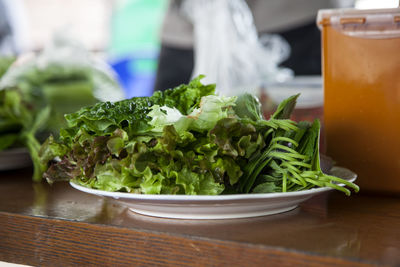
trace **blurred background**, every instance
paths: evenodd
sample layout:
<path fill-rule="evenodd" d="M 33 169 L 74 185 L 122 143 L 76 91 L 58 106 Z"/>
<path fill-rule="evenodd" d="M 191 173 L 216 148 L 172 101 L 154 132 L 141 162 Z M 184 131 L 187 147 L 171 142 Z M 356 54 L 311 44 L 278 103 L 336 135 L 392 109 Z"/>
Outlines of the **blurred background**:
<path fill-rule="evenodd" d="M 89 50 L 99 55 L 111 65 L 118 75 L 120 83 L 124 90 L 126 97 L 151 95 L 155 85 L 157 73 L 157 66 L 161 47 L 161 39 L 164 19 L 167 13 L 171 11 L 169 7 L 171 3 L 167 0 L 71 0 L 67 1 L 59 0 L 0 0 L 0 55 L 18 55 L 22 53 L 31 51 L 38 52 L 49 42 L 55 32 L 67 32 L 79 40 Z M 351 0 L 336 1 L 336 5 L 345 7 L 352 6 L 359 8 L 373 8 L 398 7 L 398 0 Z M 255 14 L 256 28 L 259 20 L 260 14 Z M 190 68 L 186 77 L 192 73 Z M 319 73 L 311 73 L 318 77 Z M 312 22 L 315 22 L 315 15 Z"/>
<path fill-rule="evenodd" d="M 295 94 L 300 94 L 290 119 L 297 121 L 312 121 L 319 118 L 321 125 L 321 152 L 325 154 L 325 126 L 324 117 L 327 113 L 321 66 L 321 33 L 316 22 L 318 10 L 343 8 L 372 9 L 399 7 L 399 0 L 166 0 L 0 0 L 0 109 L 0 151 L 11 148 L 25 146 L 30 148 L 31 155 L 37 154 L 37 143 L 43 141 L 51 133 L 58 135 L 59 129 L 66 126 L 64 115 L 100 101 L 115 101 L 138 96 L 151 96 L 154 91 L 172 88 L 189 81 L 200 74 L 204 74 L 203 83 L 216 83 L 216 93 L 224 95 L 237 95 L 247 92 L 258 97 L 265 119 L 269 118 L 281 101 Z M 35 170 L 34 177 L 41 179 L 40 172 Z M 353 54 L 345 59 L 352 60 Z"/>

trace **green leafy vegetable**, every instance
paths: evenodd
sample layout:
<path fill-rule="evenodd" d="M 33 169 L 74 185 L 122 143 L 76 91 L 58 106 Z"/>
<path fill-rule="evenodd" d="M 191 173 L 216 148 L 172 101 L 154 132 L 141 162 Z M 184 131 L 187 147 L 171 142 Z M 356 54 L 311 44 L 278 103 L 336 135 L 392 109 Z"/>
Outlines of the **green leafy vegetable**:
<path fill-rule="evenodd" d="M 247 118 L 252 120 L 255 121 L 261 120 L 263 118 L 262 114 L 261 105 L 257 98 L 256 99 L 253 95 L 246 93 L 244 94 L 239 96 L 236 101 L 236 104 L 233 109 L 238 117 L 243 118 Z"/>
<path fill-rule="evenodd" d="M 50 137 L 42 146 L 40 152 L 41 164 L 48 166 L 43 176 L 50 182 L 61 180 L 72 180 L 76 183 L 96 189 L 146 194 L 170 194 L 211 195 L 237 193 L 263 193 L 296 191 L 319 187 L 329 186 L 349 194 L 350 190 L 336 184 L 343 183 L 358 192 L 358 187 L 354 184 L 323 173 L 320 167 L 319 156 L 319 121 L 297 123 L 288 119 L 295 105 L 298 95 L 289 98 L 281 103 L 275 113 L 266 121 L 262 116 L 260 105 L 256 98 L 248 94 L 236 97 L 225 97 L 214 95 L 214 85 L 202 85 L 199 77 L 188 84 L 162 92 L 156 92 L 152 97 L 136 98 L 113 103 L 100 103 L 71 114 L 65 115 L 70 127 L 61 131 L 59 142 Z"/>
<path fill-rule="evenodd" d="M 45 48 L 42 52 L 34 56 L 24 55 L 11 65 L 13 58 L 0 58 L 0 151 L 20 147 L 26 147 L 29 151 L 34 167 L 33 180 L 40 181 L 46 166 L 41 164 L 38 155 L 40 145 L 50 134 L 58 135 L 60 128 L 67 126 L 64 116 L 65 113 L 73 112 L 84 106 L 91 105 L 97 102 L 105 100 L 104 95 L 108 92 L 109 98 L 119 101 L 123 97 L 121 89 L 109 70 L 93 60 L 91 55 L 81 47 L 74 46 L 60 42 L 53 46 Z"/>
<path fill-rule="evenodd" d="M 11 56 L 0 56 L 0 79 L 12 64 L 15 60 L 15 57 Z"/>

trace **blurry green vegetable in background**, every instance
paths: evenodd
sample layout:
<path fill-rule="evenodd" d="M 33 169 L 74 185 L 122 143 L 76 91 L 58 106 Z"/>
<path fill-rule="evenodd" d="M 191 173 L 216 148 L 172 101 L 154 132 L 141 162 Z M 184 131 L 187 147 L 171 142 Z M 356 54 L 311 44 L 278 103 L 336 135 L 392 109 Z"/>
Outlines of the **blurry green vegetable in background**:
<path fill-rule="evenodd" d="M 1 78 L 10 66 L 15 60 L 15 57 L 9 56 L 0 56 L 0 78 Z"/>
<path fill-rule="evenodd" d="M 41 169 L 39 165 L 37 156 L 41 141 L 45 140 L 50 133 L 57 134 L 60 128 L 65 127 L 64 114 L 73 112 L 84 106 L 90 105 L 100 101 L 115 101 L 123 99 L 124 95 L 111 70 L 106 64 L 96 58 L 79 44 L 62 36 L 56 36 L 53 42 L 37 55 L 27 54 L 22 56 L 5 72 L 0 81 L 0 151 L 16 147 L 28 147 L 34 166 L 33 179 L 37 181 L 41 179 Z"/>

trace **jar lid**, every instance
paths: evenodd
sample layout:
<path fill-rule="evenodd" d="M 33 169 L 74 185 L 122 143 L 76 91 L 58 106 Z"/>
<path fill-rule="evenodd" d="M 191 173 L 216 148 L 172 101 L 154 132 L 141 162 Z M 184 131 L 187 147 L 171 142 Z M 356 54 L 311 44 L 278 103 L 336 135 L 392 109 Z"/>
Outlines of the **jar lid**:
<path fill-rule="evenodd" d="M 376 39 L 385 38 L 393 38 L 400 37 L 400 8 L 395 8 L 393 9 L 325 9 L 319 10 L 317 18 L 317 24 L 320 29 L 324 27 L 332 27 L 338 31 L 350 36 L 365 38 L 372 38 Z"/>

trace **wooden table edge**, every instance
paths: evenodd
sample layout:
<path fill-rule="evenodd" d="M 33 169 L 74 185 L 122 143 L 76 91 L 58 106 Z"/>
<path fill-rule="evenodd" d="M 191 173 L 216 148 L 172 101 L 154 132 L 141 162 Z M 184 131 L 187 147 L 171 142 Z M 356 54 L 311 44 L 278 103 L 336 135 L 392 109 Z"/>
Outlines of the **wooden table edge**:
<path fill-rule="evenodd" d="M 379 264 L 361 260 L 335 257 L 277 247 L 241 242 L 221 240 L 160 232 L 102 224 L 94 224 L 57 218 L 49 218 L 4 212 L 0 212 L 0 260 L 16 263 L 37 266 L 61 266 L 80 265 L 121 266 L 128 265 L 198 266 L 210 265 L 217 266 L 229 265 L 234 266 L 261 266 L 267 264 L 273 266 L 372 266 Z"/>

